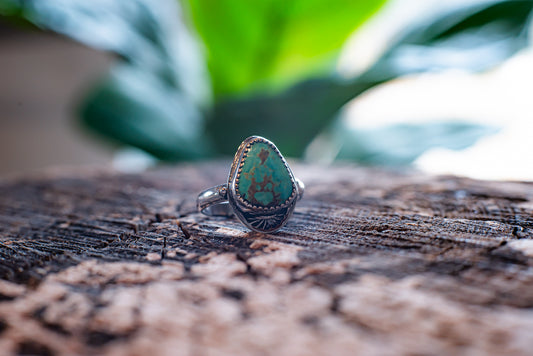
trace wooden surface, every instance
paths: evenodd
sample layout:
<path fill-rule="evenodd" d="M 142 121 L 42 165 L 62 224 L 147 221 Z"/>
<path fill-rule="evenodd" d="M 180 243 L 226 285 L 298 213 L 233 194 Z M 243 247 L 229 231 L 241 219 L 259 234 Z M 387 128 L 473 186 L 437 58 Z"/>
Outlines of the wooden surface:
<path fill-rule="evenodd" d="M 294 171 L 307 185 L 306 193 L 286 227 L 278 233 L 266 235 L 248 232 L 237 220 L 204 217 L 194 211 L 196 195 L 200 190 L 225 181 L 229 164 L 220 162 L 165 168 L 139 175 L 124 175 L 106 172 L 49 172 L 38 177 L 7 179 L 0 183 L 0 354 L 54 355 L 91 354 L 118 355 L 484 355 L 525 355 L 533 353 L 533 183 L 482 182 L 451 177 L 430 177 L 415 173 L 397 173 L 346 166 L 329 168 L 294 165 Z"/>

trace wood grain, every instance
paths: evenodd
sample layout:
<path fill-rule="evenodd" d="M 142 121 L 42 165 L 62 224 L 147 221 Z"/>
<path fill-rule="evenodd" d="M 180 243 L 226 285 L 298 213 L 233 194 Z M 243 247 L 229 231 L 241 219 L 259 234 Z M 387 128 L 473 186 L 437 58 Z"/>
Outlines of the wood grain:
<path fill-rule="evenodd" d="M 394 172 L 346 165 L 331 167 L 293 165 L 295 173 L 306 183 L 306 193 L 286 227 L 276 234 L 251 233 L 236 220 L 201 216 L 194 210 L 197 192 L 226 180 L 228 162 L 214 162 L 162 168 L 135 176 L 102 171 L 48 172 L 39 176 L 4 179 L 0 185 L 0 355 L 32 354 L 43 355 L 97 354 L 108 355 L 360 355 L 530 354 L 533 344 L 533 184 L 517 182 L 486 182 L 454 177 L 433 177 L 414 172 Z"/>

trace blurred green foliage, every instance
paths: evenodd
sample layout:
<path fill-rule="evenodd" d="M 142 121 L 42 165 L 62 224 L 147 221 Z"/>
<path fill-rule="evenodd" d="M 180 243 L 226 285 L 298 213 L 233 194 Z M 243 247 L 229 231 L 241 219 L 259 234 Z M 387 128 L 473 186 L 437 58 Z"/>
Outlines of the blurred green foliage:
<path fill-rule="evenodd" d="M 531 19 L 533 11 L 533 0 L 491 0 L 467 4 L 439 14 L 418 24 L 414 24 L 364 73 L 352 80 L 354 97 L 360 93 L 358 85 L 365 82 L 372 86 L 404 75 L 456 69 L 472 72 L 481 72 L 490 69 L 529 45 L 531 33 Z M 329 127 L 323 131 L 320 137 L 322 151 L 332 152 L 328 158 L 347 159 L 373 164 L 397 165 L 410 163 L 427 150 L 436 147 L 455 149 L 466 148 L 483 136 L 497 132 L 499 128 L 460 121 L 455 116 L 446 122 L 438 122 L 390 126 L 381 129 L 355 130 L 349 126 L 341 113 Z"/>
<path fill-rule="evenodd" d="M 102 0 L 85 1 L 81 0 L 4 0 L 3 5 L 11 10 L 9 14 L 22 17 L 42 28 L 63 34 L 90 46 L 115 53 L 118 57 L 117 63 L 106 77 L 100 79 L 81 104 L 80 112 L 83 122 L 97 132 L 115 141 L 138 147 L 161 159 L 168 160 L 190 159 L 208 156 L 210 149 L 204 134 L 204 108 L 211 101 L 208 75 L 198 44 L 182 20 L 179 4 L 171 0 L 122 0 L 118 1 Z"/>
<path fill-rule="evenodd" d="M 354 78 L 343 79 L 333 75 L 304 81 L 277 95 L 259 93 L 245 98 L 229 99 L 216 104 L 209 122 L 209 130 L 213 132 L 225 132 L 225 136 L 213 136 L 220 151 L 230 154 L 235 143 L 248 132 L 257 133 L 271 138 L 291 156 L 301 156 L 312 138 L 320 134 L 324 145 L 339 158 L 382 164 L 402 164 L 413 160 L 428 148 L 439 146 L 453 149 L 470 145 L 483 135 L 494 132 L 494 128 L 467 124 L 457 124 L 457 119 L 449 123 L 436 123 L 433 128 L 425 124 L 419 127 L 411 125 L 411 129 L 357 132 L 348 127 L 338 114 L 343 105 L 370 88 L 405 75 L 454 69 L 478 72 L 489 69 L 528 45 L 528 32 L 533 5 L 533 1 L 516 0 L 512 1 L 488 1 L 456 7 L 420 22 L 411 24 L 367 70 Z M 465 140 L 461 146 L 457 144 L 459 136 Z M 395 145 L 391 142 L 400 142 L 406 146 Z M 227 127 L 236 128 L 230 131 Z"/>
<path fill-rule="evenodd" d="M 140 148 L 165 161 L 207 157 L 217 154 L 232 154 L 242 139 L 253 134 L 263 135 L 274 141 L 288 156 L 301 156 L 312 140 L 318 136 L 325 147 L 335 147 L 335 156 L 364 162 L 393 164 L 410 162 L 425 150 L 435 146 L 454 148 L 465 147 L 493 129 L 474 125 L 442 122 L 424 126 L 408 125 L 369 132 L 356 132 L 345 124 L 340 114 L 342 106 L 369 88 L 404 75 L 455 68 L 474 72 L 487 70 L 527 46 L 533 0 L 466 1 L 433 17 L 407 27 L 369 69 L 354 78 L 341 79 L 334 72 L 335 59 L 347 37 L 381 6 L 383 1 L 305 0 L 286 2 L 279 0 L 248 1 L 244 0 L 183 0 L 181 4 L 173 0 L 0 0 L 0 15 L 28 21 L 43 29 L 55 31 L 90 46 L 117 54 L 117 64 L 95 86 L 80 105 L 81 118 L 89 127 L 113 140 Z"/>
<path fill-rule="evenodd" d="M 236 0 L 190 0 L 185 2 L 190 8 L 196 29 L 204 42 L 215 95 L 221 96 L 268 88 L 279 88 L 311 74 L 315 75 L 331 72 L 332 65 L 341 47 L 350 34 L 381 6 L 384 0 L 292 0 L 258 0 L 254 1 Z"/>

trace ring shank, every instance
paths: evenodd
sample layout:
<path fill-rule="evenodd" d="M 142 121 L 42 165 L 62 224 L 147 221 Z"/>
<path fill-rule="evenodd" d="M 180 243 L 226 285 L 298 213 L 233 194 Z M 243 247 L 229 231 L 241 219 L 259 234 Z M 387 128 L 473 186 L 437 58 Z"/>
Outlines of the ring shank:
<path fill-rule="evenodd" d="M 298 190 L 298 196 L 297 200 L 303 199 L 302 198 L 304 194 L 305 186 L 303 182 L 300 179 L 296 178 L 295 178 L 297 190 Z"/>
<path fill-rule="evenodd" d="M 206 215 L 213 216 L 223 216 L 230 217 L 234 215 L 232 210 L 228 202 L 223 202 L 221 203 L 216 203 L 201 210 L 202 213 Z"/>
<path fill-rule="evenodd" d="M 222 184 L 217 186 L 210 188 L 204 191 L 198 196 L 197 201 L 197 210 L 206 215 L 215 216 L 233 216 L 233 212 L 227 200 L 227 184 Z"/>

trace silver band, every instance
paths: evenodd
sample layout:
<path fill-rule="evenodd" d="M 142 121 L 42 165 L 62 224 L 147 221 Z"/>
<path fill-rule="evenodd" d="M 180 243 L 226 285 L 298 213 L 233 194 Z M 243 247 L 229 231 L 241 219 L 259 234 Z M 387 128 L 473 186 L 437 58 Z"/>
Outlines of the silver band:
<path fill-rule="evenodd" d="M 200 193 L 197 199 L 197 210 L 206 215 L 213 216 L 232 216 L 233 212 L 229 205 L 227 198 L 227 184 L 223 184 L 207 189 Z"/>
<path fill-rule="evenodd" d="M 205 190 L 200 193 L 197 199 L 197 210 L 206 215 L 213 216 L 224 216 L 229 217 L 234 215 L 233 211 L 229 203 L 227 194 L 228 190 L 228 184 L 221 184 Z M 297 178 L 295 180 L 298 193 L 297 200 L 300 200 L 304 194 L 305 186 L 303 182 Z"/>
<path fill-rule="evenodd" d="M 228 177 L 227 183 L 215 186 L 200 193 L 197 200 L 197 209 L 204 214 L 213 216 L 230 216 L 234 215 L 246 226 L 252 230 L 263 233 L 276 232 L 284 226 L 292 214 L 297 200 L 301 199 L 304 193 L 304 184 L 293 176 L 292 171 L 283 156 L 272 142 L 260 136 L 251 136 L 243 141 L 236 152 Z M 240 191 L 241 181 L 247 186 L 245 195 L 241 195 Z M 279 191 L 275 192 L 273 187 L 282 187 Z M 256 173 L 259 177 L 259 181 L 256 181 Z"/>

